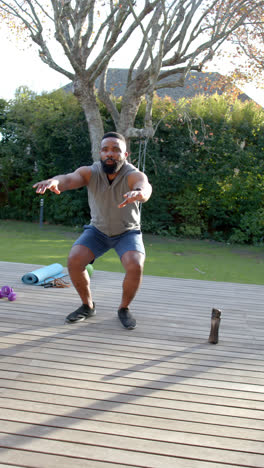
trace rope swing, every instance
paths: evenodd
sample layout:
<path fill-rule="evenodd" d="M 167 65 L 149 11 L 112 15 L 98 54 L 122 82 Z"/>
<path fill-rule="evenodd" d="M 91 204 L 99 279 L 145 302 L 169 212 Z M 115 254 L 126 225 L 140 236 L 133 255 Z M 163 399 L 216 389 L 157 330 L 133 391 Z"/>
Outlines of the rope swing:
<path fill-rule="evenodd" d="M 145 173 L 146 161 L 146 154 L 149 138 L 145 138 L 144 140 L 140 139 L 139 147 L 138 162 L 138 167 L 137 167 L 141 172 Z M 139 212 L 140 210 L 140 215 L 141 217 L 142 207 L 142 203 L 140 203 Z"/>
<path fill-rule="evenodd" d="M 149 139 L 147 138 L 146 137 L 143 141 L 141 138 L 139 146 L 138 163 L 138 170 L 140 170 L 144 173 L 145 173 L 146 159 L 146 154 L 147 146 Z M 144 149 L 143 147 L 144 144 Z"/>

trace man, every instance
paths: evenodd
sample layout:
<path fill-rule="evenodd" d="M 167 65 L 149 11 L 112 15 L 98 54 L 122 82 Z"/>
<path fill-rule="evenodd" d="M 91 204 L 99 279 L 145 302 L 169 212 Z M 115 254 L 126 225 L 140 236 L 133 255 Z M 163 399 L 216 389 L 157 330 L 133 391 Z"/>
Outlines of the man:
<path fill-rule="evenodd" d="M 87 186 L 88 192 L 88 200 L 91 212 L 91 220 L 89 225 L 84 227 L 84 231 L 74 244 L 70 252 L 68 260 L 68 270 L 73 284 L 82 300 L 82 304 L 78 309 L 67 316 L 66 321 L 72 323 L 82 321 L 96 314 L 95 305 L 92 299 L 89 276 L 85 267 L 113 247 L 119 256 L 125 270 L 121 302 L 118 311 L 118 316 L 123 326 L 128 329 L 136 328 L 136 320 L 128 308 L 135 295 L 141 283 L 145 256 L 145 251 L 140 228 L 140 217 L 139 204 L 147 201 L 151 197 L 152 189 L 145 174 L 137 170 L 132 164 L 128 163 L 125 138 L 116 132 L 109 132 L 103 136 L 101 143 L 100 161 L 96 162 L 91 166 L 85 166 L 78 168 L 75 172 L 64 175 L 60 175 L 37 183 L 33 186 L 38 194 L 44 194 L 47 189 L 59 195 L 61 192 Z"/>

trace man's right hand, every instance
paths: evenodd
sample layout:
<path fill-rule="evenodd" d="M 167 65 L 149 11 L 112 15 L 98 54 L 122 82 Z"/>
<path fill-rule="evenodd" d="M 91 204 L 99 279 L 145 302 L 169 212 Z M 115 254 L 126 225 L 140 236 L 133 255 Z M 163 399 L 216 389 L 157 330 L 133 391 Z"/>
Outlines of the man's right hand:
<path fill-rule="evenodd" d="M 47 189 L 57 194 L 59 194 L 61 193 L 59 189 L 58 190 L 59 180 L 55 178 L 56 179 L 49 179 L 42 181 L 38 182 L 32 186 L 34 187 L 32 188 L 36 188 L 36 193 L 40 194 L 44 194 L 45 193 Z"/>

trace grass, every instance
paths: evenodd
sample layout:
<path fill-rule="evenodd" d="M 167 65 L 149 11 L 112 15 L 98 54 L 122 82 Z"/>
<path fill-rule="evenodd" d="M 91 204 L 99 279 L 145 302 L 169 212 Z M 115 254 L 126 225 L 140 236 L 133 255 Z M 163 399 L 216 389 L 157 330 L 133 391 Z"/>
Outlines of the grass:
<path fill-rule="evenodd" d="M 207 241 L 174 239 L 170 239 L 149 235 L 143 235 L 147 254 L 147 258 L 144 271 L 146 275 L 162 276 L 194 279 L 264 285 L 264 253 L 262 247 L 249 246 L 229 245 L 222 243 Z M 36 224 L 6 220 L 0 220 L 1 261 L 46 265 L 59 262 L 65 267 L 70 248 L 80 232 L 72 228 L 63 226 L 45 225 L 41 228 Z M 95 262 L 94 269 L 107 271 L 122 272 L 123 268 L 116 253 L 112 250 Z"/>

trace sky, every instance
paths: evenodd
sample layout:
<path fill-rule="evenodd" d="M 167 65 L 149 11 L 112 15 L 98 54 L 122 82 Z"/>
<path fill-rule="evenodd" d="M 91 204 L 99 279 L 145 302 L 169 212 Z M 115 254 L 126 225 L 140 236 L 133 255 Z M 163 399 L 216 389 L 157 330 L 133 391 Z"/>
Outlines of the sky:
<path fill-rule="evenodd" d="M 40 93 L 44 91 L 51 91 L 69 83 L 69 79 L 61 74 L 53 70 L 43 63 L 38 55 L 37 47 L 34 44 L 29 46 L 30 43 L 21 45 L 15 36 L 12 42 L 6 33 L 5 27 L 1 25 L 0 38 L 1 47 L 0 51 L 1 75 L 0 98 L 8 100 L 14 98 L 15 90 L 20 86 L 26 86 L 31 90 Z"/>
<path fill-rule="evenodd" d="M 30 42 L 22 44 L 14 35 L 11 41 L 9 33 L 8 36 L 3 24 L 0 31 L 0 40 L 1 46 L 0 51 L 1 75 L 0 97 L 6 100 L 13 99 L 15 91 L 19 86 L 26 86 L 31 90 L 39 94 L 44 91 L 51 91 L 59 88 L 69 83 L 69 79 L 63 75 L 51 69 L 41 61 L 38 55 L 37 47 L 33 44 L 29 46 Z M 258 89 L 252 84 L 248 84 L 240 88 L 253 99 L 264 107 L 264 89 Z M 114 67 L 126 68 L 129 64 L 129 54 L 127 54 L 111 65 Z M 208 65 L 207 71 L 216 71 L 223 73 L 223 63 L 213 63 Z"/>

